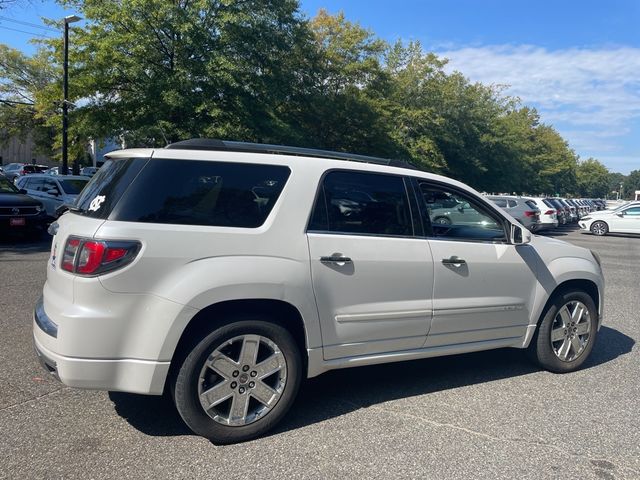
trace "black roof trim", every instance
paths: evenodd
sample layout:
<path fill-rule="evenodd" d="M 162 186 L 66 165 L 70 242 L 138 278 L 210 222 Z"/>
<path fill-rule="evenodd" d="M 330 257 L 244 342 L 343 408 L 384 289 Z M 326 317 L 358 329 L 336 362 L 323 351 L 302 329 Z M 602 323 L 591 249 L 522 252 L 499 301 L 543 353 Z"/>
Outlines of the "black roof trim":
<path fill-rule="evenodd" d="M 418 169 L 412 164 L 405 161 L 368 156 L 356 154 L 298 147 L 278 145 L 242 142 L 212 139 L 199 138 L 175 142 L 164 148 L 171 149 L 202 150 L 209 150 L 243 152 L 269 154 L 280 154 L 342 160 L 353 161 L 398 167 L 412 169 Z"/>

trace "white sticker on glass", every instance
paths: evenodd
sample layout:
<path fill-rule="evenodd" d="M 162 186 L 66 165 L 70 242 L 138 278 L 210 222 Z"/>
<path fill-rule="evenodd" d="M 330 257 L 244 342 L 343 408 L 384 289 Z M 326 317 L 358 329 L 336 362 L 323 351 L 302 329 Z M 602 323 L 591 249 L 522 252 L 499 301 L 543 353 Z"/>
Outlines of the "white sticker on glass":
<path fill-rule="evenodd" d="M 99 195 L 94 198 L 91 202 L 89 208 L 87 209 L 91 211 L 95 211 L 99 210 L 102 204 L 106 199 L 106 197 L 102 195 Z"/>

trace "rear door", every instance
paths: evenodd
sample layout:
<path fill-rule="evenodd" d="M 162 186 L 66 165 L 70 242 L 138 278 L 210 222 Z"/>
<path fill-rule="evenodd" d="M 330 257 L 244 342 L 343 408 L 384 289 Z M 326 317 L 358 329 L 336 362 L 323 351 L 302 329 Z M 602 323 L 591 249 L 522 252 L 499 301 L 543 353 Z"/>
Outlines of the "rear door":
<path fill-rule="evenodd" d="M 421 348 L 425 341 L 432 315 L 433 263 L 428 243 L 425 239 L 416 237 L 411 210 L 417 208 L 414 196 L 409 197 L 407 181 L 401 176 L 343 170 L 329 171 L 322 180 L 307 233 L 311 262 L 312 281 L 321 323 L 325 359 Z"/>
<path fill-rule="evenodd" d="M 507 242 L 507 227 L 509 223 L 481 199 L 443 184 L 416 179 L 419 200 L 430 235 L 429 241 L 434 263 L 433 320 L 425 346 L 430 347 L 476 342 L 517 339 L 525 334 L 533 306 L 536 281 L 533 250 L 529 245 L 514 246 Z M 433 223 L 430 201 L 445 196 L 463 202 L 467 202 L 481 220 L 474 225 L 464 224 L 440 225 Z"/>

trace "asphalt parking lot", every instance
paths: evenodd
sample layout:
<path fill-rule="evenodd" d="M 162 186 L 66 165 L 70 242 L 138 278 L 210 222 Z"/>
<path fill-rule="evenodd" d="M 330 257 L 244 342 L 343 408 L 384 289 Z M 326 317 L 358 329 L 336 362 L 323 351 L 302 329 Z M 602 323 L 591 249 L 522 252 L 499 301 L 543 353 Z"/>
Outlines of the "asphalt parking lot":
<path fill-rule="evenodd" d="M 518 350 L 504 350 L 331 372 L 306 382 L 294 407 L 276 431 L 266 437 L 239 445 L 218 447 L 190 433 L 166 399 L 119 393 L 72 390 L 49 378 L 38 365 L 31 347 L 31 311 L 43 285 L 49 243 L 0 241 L 0 458 L 0 478 L 22 479 L 27 478 L 199 478 L 220 479 L 251 478 L 386 478 L 480 479 L 511 478 L 616 479 L 640 477 L 640 355 L 636 341 L 640 336 L 640 237 L 622 236 L 595 237 L 569 228 L 554 231 L 551 236 L 596 250 L 601 256 L 607 284 L 604 325 L 585 368 L 573 374 L 557 375 L 536 369 Z"/>

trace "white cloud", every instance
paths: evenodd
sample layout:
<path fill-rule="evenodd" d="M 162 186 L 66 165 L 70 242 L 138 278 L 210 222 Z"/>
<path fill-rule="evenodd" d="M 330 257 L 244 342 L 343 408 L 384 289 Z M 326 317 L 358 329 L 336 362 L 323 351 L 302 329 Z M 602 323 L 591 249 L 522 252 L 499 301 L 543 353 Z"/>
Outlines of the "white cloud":
<path fill-rule="evenodd" d="M 473 81 L 489 84 L 509 85 L 506 93 L 519 97 L 527 104 L 534 104 L 541 113 L 543 121 L 555 124 L 581 156 L 595 155 L 599 152 L 612 152 L 617 150 L 617 159 L 622 160 L 628 153 L 620 144 L 629 145 L 629 138 L 640 123 L 640 48 L 619 46 L 595 48 L 572 48 L 560 50 L 549 50 L 534 46 L 493 45 L 480 47 L 451 48 L 437 53 L 449 59 L 448 71 L 458 70 Z M 632 141 L 636 152 L 640 150 L 640 140 Z"/>

